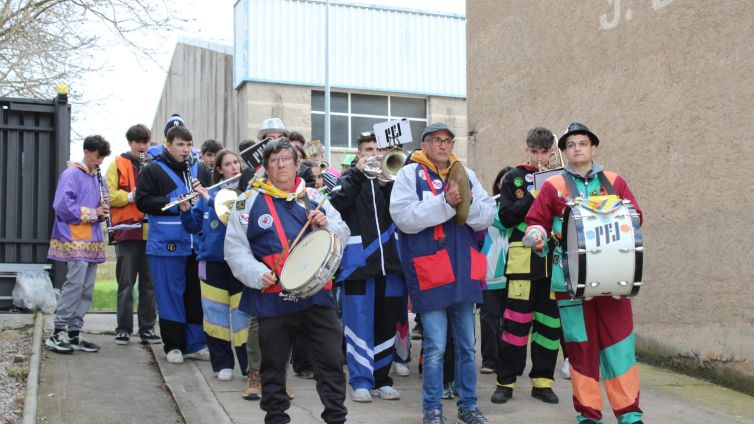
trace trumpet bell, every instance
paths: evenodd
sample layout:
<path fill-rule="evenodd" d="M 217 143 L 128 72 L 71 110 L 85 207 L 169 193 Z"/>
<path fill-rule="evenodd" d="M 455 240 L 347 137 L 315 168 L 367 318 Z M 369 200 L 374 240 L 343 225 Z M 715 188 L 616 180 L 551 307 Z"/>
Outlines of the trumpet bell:
<path fill-rule="evenodd" d="M 228 223 L 230 212 L 239 194 L 234 190 L 225 188 L 220 190 L 215 194 L 214 203 L 214 208 L 219 220 L 225 225 Z"/>

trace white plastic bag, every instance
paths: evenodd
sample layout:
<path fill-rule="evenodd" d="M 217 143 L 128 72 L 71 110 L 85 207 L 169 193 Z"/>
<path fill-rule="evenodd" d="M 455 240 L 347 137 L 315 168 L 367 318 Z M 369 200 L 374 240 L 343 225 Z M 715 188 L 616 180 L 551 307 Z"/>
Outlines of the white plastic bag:
<path fill-rule="evenodd" d="M 17 274 L 16 283 L 13 289 L 12 294 L 13 304 L 18 307 L 35 311 L 39 310 L 46 314 L 50 314 L 54 313 L 57 307 L 57 297 L 47 271 L 22 271 Z"/>

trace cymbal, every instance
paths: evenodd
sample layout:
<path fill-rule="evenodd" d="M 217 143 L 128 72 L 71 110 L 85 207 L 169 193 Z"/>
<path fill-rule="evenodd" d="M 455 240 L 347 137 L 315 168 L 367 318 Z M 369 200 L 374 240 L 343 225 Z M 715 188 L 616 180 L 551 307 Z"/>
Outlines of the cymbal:
<path fill-rule="evenodd" d="M 456 207 L 456 223 L 459 225 L 464 225 L 467 221 L 470 205 L 471 196 L 469 180 L 463 164 L 459 161 L 455 161 L 452 165 L 449 171 L 449 181 L 453 181 L 457 187 L 462 201 Z"/>
<path fill-rule="evenodd" d="M 228 221 L 231 210 L 239 194 L 234 190 L 225 188 L 220 190 L 215 194 L 214 203 L 214 209 L 220 221 L 227 226 Z"/>

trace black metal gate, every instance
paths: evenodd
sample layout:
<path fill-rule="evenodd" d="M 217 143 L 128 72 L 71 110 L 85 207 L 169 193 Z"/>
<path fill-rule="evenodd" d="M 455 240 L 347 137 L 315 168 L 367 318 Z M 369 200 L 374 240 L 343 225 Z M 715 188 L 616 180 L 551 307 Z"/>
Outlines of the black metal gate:
<path fill-rule="evenodd" d="M 65 168 L 70 152 L 70 107 L 66 94 L 59 94 L 55 99 L 47 101 L 11 98 L 0 98 L 0 309 L 6 309 L 11 306 L 10 294 L 15 283 L 15 273 L 23 270 L 40 269 L 51 269 L 52 264 L 46 257 L 54 218 L 52 206 L 57 179 Z M 55 266 L 53 279 L 58 285 L 62 283 L 61 273 L 65 272 L 64 267 Z"/>

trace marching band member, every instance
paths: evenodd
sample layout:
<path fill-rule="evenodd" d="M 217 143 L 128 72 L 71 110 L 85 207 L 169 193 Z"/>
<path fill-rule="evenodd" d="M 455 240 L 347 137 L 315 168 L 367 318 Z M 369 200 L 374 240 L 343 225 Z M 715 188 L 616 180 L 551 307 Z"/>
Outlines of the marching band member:
<path fill-rule="evenodd" d="M 116 276 L 118 284 L 117 301 L 117 327 L 114 342 L 123 345 L 128 344 L 133 330 L 133 288 L 138 278 L 138 309 L 137 313 L 140 339 L 144 343 L 160 343 L 162 338 L 154 333 L 154 326 L 157 318 L 153 284 L 146 252 L 147 226 L 144 224 L 137 228 L 117 230 L 112 233 L 116 243 Z M 146 153 L 152 136 L 150 130 L 141 123 L 128 128 L 126 136 L 130 150 L 115 158 L 107 170 L 106 179 L 111 198 L 111 219 L 113 225 L 124 224 L 141 224 L 144 220 L 144 213 L 139 211 L 135 203 L 135 194 L 137 181 L 143 168 L 152 158 Z"/>
<path fill-rule="evenodd" d="M 468 424 L 484 424 L 488 422 L 477 408 L 475 356 L 475 303 L 482 303 L 482 292 L 486 271 L 486 257 L 477 250 L 474 232 L 486 229 L 493 221 L 496 206 L 471 170 L 467 170 L 472 196 L 467 222 L 463 226 L 455 223 L 456 207 L 462 200 L 458 186 L 448 178 L 450 167 L 457 159 L 453 153 L 454 133 L 443 123 L 434 123 L 425 128 L 421 135 L 421 150 L 413 153 L 408 162 L 398 173 L 391 196 L 390 213 L 399 231 L 399 249 L 405 275 L 414 309 L 421 314 L 424 328 L 423 399 L 423 424 L 441 424 L 443 420 L 442 406 L 440 400 L 443 388 L 443 356 L 446 344 L 446 329 L 450 322 L 455 344 L 455 386 L 460 398 L 458 402 L 458 422 Z"/>
<path fill-rule="evenodd" d="M 605 387 L 610 404 L 620 424 L 642 423 L 642 412 L 639 408 L 639 378 L 636 364 L 631 302 L 628 298 L 615 299 L 611 296 L 598 296 L 586 301 L 571 300 L 566 291 L 563 269 L 559 259 L 563 253 L 559 245 L 555 250 L 552 274 L 552 289 L 556 292 L 570 364 L 574 406 L 580 423 L 601 423 L 602 402 L 599 382 L 600 374 L 605 380 Z M 545 238 L 550 235 L 559 238 L 567 196 L 574 199 L 613 193 L 624 199 L 630 200 L 641 217 L 641 210 L 625 180 L 613 172 L 605 171 L 602 165 L 593 162 L 599 142 L 598 137 L 582 124 L 572 123 L 559 139 L 558 146 L 564 153 L 568 161 L 564 173 L 548 178 L 543 185 L 526 216 L 527 231 L 536 241 L 534 248 L 546 256 L 548 247 Z"/>
<path fill-rule="evenodd" d="M 110 211 L 106 201 L 109 195 L 99 173 L 99 167 L 110 152 L 109 143 L 100 135 L 85 137 L 83 145 L 84 156 L 82 161 L 73 163 L 60 175 L 53 202 L 55 217 L 48 253 L 48 259 L 67 263 L 67 272 L 54 317 L 54 332 L 45 342 L 46 347 L 56 353 L 71 353 L 75 350 L 86 352 L 99 352 L 99 346 L 83 339 L 80 333 L 85 315 L 91 304 L 96 275 L 97 264 L 105 261 L 105 251 L 101 223 Z"/>
<path fill-rule="evenodd" d="M 201 234 L 202 241 L 197 255 L 203 313 L 203 327 L 207 337 L 211 365 L 219 380 L 231 380 L 234 366 L 234 345 L 242 374 L 247 375 L 247 355 L 246 346 L 249 318 L 238 310 L 243 285 L 236 280 L 224 259 L 223 248 L 226 226 L 218 216 L 214 206 L 216 194 L 222 189 L 237 189 L 238 181 L 208 191 L 203 187 L 196 187 L 202 198 L 192 208 L 188 202 L 180 203 L 182 224 L 186 231 L 193 234 Z M 221 150 L 213 159 L 216 166 L 213 170 L 213 183 L 218 183 L 239 174 L 241 170 L 240 156 L 228 150 Z"/>
<path fill-rule="evenodd" d="M 143 171 L 137 182 L 136 197 L 137 208 L 147 214 L 149 223 L 146 249 L 152 275 L 158 309 L 160 330 L 168 363 L 183 363 L 184 358 L 210 360 L 202 325 L 201 297 L 194 246 L 196 241 L 181 225 L 178 205 L 162 213 L 165 205 L 188 193 L 197 172 L 197 163 L 191 159 L 192 133 L 184 126 L 176 126 L 169 128 L 165 149 Z"/>
<path fill-rule="evenodd" d="M 324 407 L 321 417 L 327 423 L 342 423 L 346 421 L 345 394 L 345 378 L 341 351 L 342 331 L 336 313 L 336 302 L 331 291 L 331 282 L 327 283 L 322 290 L 308 298 L 293 302 L 280 297 L 282 287 L 278 278 L 285 260 L 278 261 L 279 255 L 286 255 L 289 244 L 309 221 L 317 228 L 325 228 L 343 240 L 348 240 L 350 232 L 337 210 L 315 189 L 307 189 L 302 179 L 297 177 L 299 157 L 296 150 L 285 137 L 269 142 L 263 151 L 263 164 L 268 176 L 268 181 L 257 181 L 253 187 L 239 196 L 229 218 L 225 244 L 225 258 L 236 277 L 246 286 L 240 307 L 245 312 L 258 318 L 262 359 L 261 368 L 262 395 L 260 406 L 266 413 L 265 424 L 289 423 L 290 419 L 286 411 L 290 406 L 290 399 L 286 392 L 286 370 L 293 340 L 297 336 L 306 337 L 309 348 L 309 358 L 314 371 L 317 390 Z M 324 202 L 320 210 L 315 210 L 319 202 Z"/>
<path fill-rule="evenodd" d="M 528 161 L 518 165 L 504 176 L 501 189 L 499 216 L 501 224 L 508 229 L 508 254 L 506 270 L 507 286 L 504 290 L 505 306 L 502 321 L 502 334 L 499 340 L 498 356 L 495 369 L 497 375 L 496 388 L 490 402 L 501 404 L 511 399 L 517 376 L 522 375 L 526 366 L 527 347 L 529 343 L 529 333 L 532 332 L 531 354 L 532 366 L 529 376 L 532 382 L 531 396 L 547 403 L 558 403 L 559 399 L 552 389 L 561 331 L 556 301 L 551 297 L 549 267 L 551 255 L 541 257 L 521 243 L 526 226 L 524 219 L 534 199 L 531 192 L 534 188 L 534 173 L 540 171 L 540 163 L 547 163 L 552 152 L 554 136 L 548 129 L 537 127 L 528 131 L 525 145 Z"/>
<path fill-rule="evenodd" d="M 373 176 L 369 178 L 364 172 L 367 158 L 378 155 L 377 141 L 373 132 L 357 137 L 358 150 L 356 166 L 346 171 L 339 181 L 341 189 L 331 194 L 329 199 L 333 206 L 341 213 L 351 232 L 344 254 L 338 281 L 343 284 L 343 322 L 346 341 L 346 360 L 349 372 L 349 382 L 352 388 L 352 400 L 356 402 L 371 402 L 373 395 L 387 400 L 400 399 L 400 393 L 392 387 L 393 382 L 389 375 L 393 359 L 397 325 L 407 302 L 406 288 L 396 246 L 395 227 L 389 212 L 390 196 L 393 186 L 393 181 L 383 183 Z"/>

